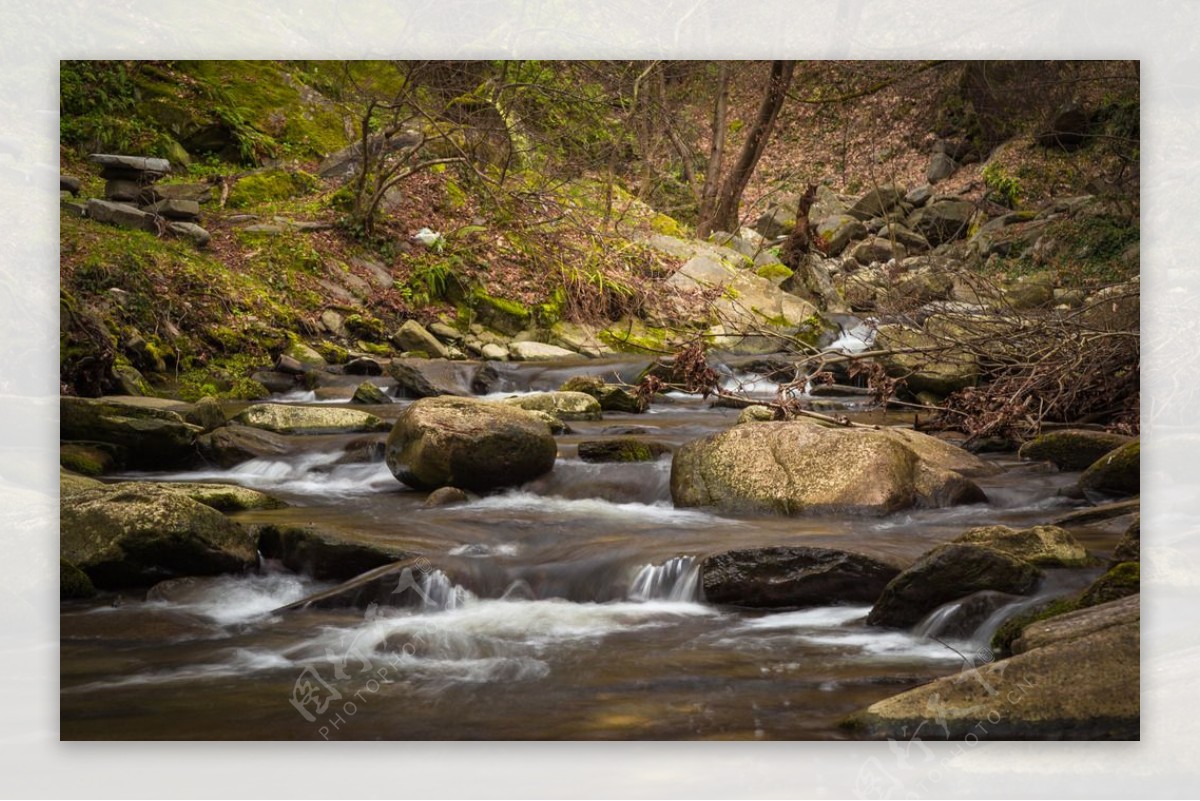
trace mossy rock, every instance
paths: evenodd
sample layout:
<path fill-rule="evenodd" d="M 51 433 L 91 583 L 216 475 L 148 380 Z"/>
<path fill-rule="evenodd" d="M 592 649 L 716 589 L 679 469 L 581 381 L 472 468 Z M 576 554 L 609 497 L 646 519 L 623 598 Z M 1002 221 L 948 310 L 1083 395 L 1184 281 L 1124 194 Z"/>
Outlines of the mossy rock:
<path fill-rule="evenodd" d="M 1049 461 L 1061 470 L 1084 470 L 1104 455 L 1130 442 L 1130 437 L 1104 432 L 1076 429 L 1069 429 L 1044 433 L 1021 446 L 1018 456 L 1023 459 Z"/>
<path fill-rule="evenodd" d="M 565 392 L 581 392 L 592 396 L 599 402 L 601 410 L 605 412 L 644 413 L 649 405 L 649 401 L 624 388 L 608 384 L 597 376 L 576 376 L 563 383 L 558 390 Z"/>
<path fill-rule="evenodd" d="M 982 490 L 965 475 L 991 472 L 989 466 L 965 451 L 915 431 L 826 428 L 813 421 L 798 420 L 735 426 L 726 431 L 689 442 L 677 450 L 672 464 L 671 493 L 677 507 L 708 506 L 735 512 L 770 512 L 791 515 L 818 513 L 886 514 L 915 506 L 942 507 L 985 500 Z"/>
<path fill-rule="evenodd" d="M 1113 567 L 1085 590 L 1080 598 L 1080 608 L 1093 606 L 1126 597 L 1140 592 L 1140 562 L 1124 562 Z"/>
<path fill-rule="evenodd" d="M 291 171 L 279 169 L 270 169 L 251 174 L 240 179 L 231 188 L 227 202 L 228 207 L 234 209 L 246 209 L 310 194 L 318 190 L 321 184 L 317 177 L 302 171 Z"/>
<path fill-rule="evenodd" d="M 784 265 L 777 263 L 772 263 L 763 265 L 756 270 L 755 274 L 770 281 L 777 286 L 782 284 L 794 275 L 793 271 Z"/>
<path fill-rule="evenodd" d="M 1114 567 L 1123 562 L 1140 562 L 1140 515 L 1137 515 L 1113 551 L 1110 567 Z"/>
<path fill-rule="evenodd" d="M 313 434 L 356 433 L 388 430 L 391 425 L 375 416 L 358 410 L 303 406 L 284 404 L 256 404 L 245 409 L 233 418 L 234 422 L 280 434 Z"/>
<path fill-rule="evenodd" d="M 471 306 L 474 316 L 481 324 L 510 336 L 514 336 L 527 328 L 533 317 L 530 310 L 516 301 L 494 297 L 480 290 L 474 293 L 471 298 Z"/>
<path fill-rule="evenodd" d="M 60 556 L 60 599 L 66 600 L 71 599 L 86 599 L 96 596 L 96 590 L 90 578 L 75 565 Z"/>
<path fill-rule="evenodd" d="M 662 443 L 642 440 L 630 437 L 579 442 L 578 453 L 580 460 L 587 462 L 641 462 L 654 461 L 671 452 L 670 448 Z"/>
<path fill-rule="evenodd" d="M 986 546 L 964 543 L 950 543 L 938 547 L 927 553 L 888 584 L 867 617 L 868 625 L 908 628 L 916 624 L 941 605 L 984 590 L 1022 595 L 1033 591 L 1043 574 L 1041 570 L 1025 561 Z"/>
<path fill-rule="evenodd" d="M 99 476 L 113 469 L 115 460 L 111 449 L 98 445 L 76 442 L 65 442 L 60 445 L 60 465 L 66 469 L 85 476 Z"/>
<path fill-rule="evenodd" d="M 1102 496 L 1117 495 L 1134 495 L 1140 493 L 1140 440 L 1134 440 L 1102 456 L 1089 466 L 1080 477 L 1079 487 L 1086 494 L 1097 494 Z"/>
<path fill-rule="evenodd" d="M 268 494 L 236 485 L 208 483 L 182 482 L 169 484 L 169 486 L 195 501 L 218 511 L 229 513 L 255 510 L 285 508 L 288 504 Z"/>
<path fill-rule="evenodd" d="M 400 414 L 387 441 L 386 460 L 389 468 L 400 481 L 416 489 L 431 490 L 447 486 L 478 492 L 522 484 L 552 470 L 557 454 L 557 446 L 545 423 L 530 413 L 510 405 L 465 398 L 439 397 L 416 400 Z"/>
<path fill-rule="evenodd" d="M 1031 564 L 1046 567 L 1082 567 L 1090 562 L 1088 553 L 1068 531 L 1055 526 L 1037 526 L 1022 530 L 999 525 L 974 528 L 955 538 L 953 542 L 983 545 L 1008 554 Z"/>
<path fill-rule="evenodd" d="M 196 458 L 195 441 L 202 429 L 187 423 L 175 412 L 108 398 L 94 399 L 63 397 L 60 401 L 60 436 L 66 440 L 100 442 L 114 447 L 126 466 L 153 469 L 184 465 Z"/>
<path fill-rule="evenodd" d="M 209 575 L 247 570 L 257 563 L 255 543 L 242 528 L 217 511 L 168 486 L 143 482 L 129 482 L 88 488 L 65 496 L 60 506 L 62 557 L 79 566 L 99 588 L 143 586 L 176 576 Z"/>
<path fill-rule="evenodd" d="M 545 412 L 565 422 L 584 420 L 599 420 L 603 416 L 599 401 L 592 396 L 582 392 L 566 392 L 560 391 L 531 393 L 505 399 L 503 403 L 525 410 Z"/>

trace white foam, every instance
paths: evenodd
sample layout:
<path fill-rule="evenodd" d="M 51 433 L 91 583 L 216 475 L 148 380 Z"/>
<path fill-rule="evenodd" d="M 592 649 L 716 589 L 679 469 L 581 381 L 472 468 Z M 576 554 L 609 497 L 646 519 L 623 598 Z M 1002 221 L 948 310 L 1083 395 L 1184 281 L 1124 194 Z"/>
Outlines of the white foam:
<path fill-rule="evenodd" d="M 454 507 L 456 512 L 477 513 L 490 513 L 498 511 L 532 512 L 593 520 L 651 522 L 678 524 L 717 525 L 741 525 L 736 521 L 726 520 L 705 512 L 677 509 L 665 501 L 653 504 L 633 503 L 616 503 L 597 498 L 571 499 L 540 495 L 522 491 L 514 491 L 481 499 L 462 506 Z"/>

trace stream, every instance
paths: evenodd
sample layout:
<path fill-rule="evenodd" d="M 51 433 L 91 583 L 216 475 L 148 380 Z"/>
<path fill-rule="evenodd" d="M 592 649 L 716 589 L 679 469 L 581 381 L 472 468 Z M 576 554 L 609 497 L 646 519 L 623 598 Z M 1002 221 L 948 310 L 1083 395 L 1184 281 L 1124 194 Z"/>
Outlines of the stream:
<path fill-rule="evenodd" d="M 285 509 L 239 513 L 234 519 L 331 527 L 426 556 L 429 568 L 416 570 L 399 606 L 277 612 L 280 607 L 332 586 L 265 561 L 259 574 L 189 580 L 173 592 L 63 603 L 61 618 L 61 730 L 63 739 L 843 739 L 853 735 L 837 725 L 846 715 L 913 686 L 961 670 L 964 658 L 985 648 L 997 626 L 1031 599 L 1004 608 L 971 633 L 943 634 L 941 626 L 954 610 L 943 607 L 908 633 L 865 626 L 869 606 L 833 606 L 769 612 L 706 605 L 698 576 L 701 558 L 724 550 L 773 545 L 840 547 L 907 563 L 974 525 L 999 523 L 1021 527 L 1045 522 L 1079 504 L 1061 493 L 1079 477 L 1001 455 L 986 457 L 1004 469 L 979 481 L 989 503 L 948 509 L 914 510 L 880 518 L 736 516 L 671 506 L 669 457 L 652 463 L 589 464 L 576 457 L 579 441 L 629 434 L 675 446 L 731 426 L 740 412 L 675 392 L 642 415 L 606 413 L 603 421 L 569 423 L 553 472 L 524 486 L 455 506 L 424 508 L 426 495 L 394 480 L 384 463 L 338 463 L 359 435 L 299 437 L 289 458 L 251 460 L 228 470 L 125 474 L 116 478 L 227 482 L 265 491 L 291 504 Z M 502 364 L 500 395 L 555 388 L 580 371 L 630 380 L 645 361 Z M 1048 571 L 1037 599 L 1084 587 L 1100 570 Z M 1107 556 L 1121 532 L 1101 526 L 1073 532 L 1085 547 Z M 911 416 L 864 411 L 859 399 L 837 398 L 852 419 L 911 424 Z M 729 372 L 726 379 L 768 399 L 777 385 L 752 374 Z M 319 391 L 273 399 L 300 403 L 345 402 Z M 357 407 L 393 420 L 407 401 L 386 406 Z"/>

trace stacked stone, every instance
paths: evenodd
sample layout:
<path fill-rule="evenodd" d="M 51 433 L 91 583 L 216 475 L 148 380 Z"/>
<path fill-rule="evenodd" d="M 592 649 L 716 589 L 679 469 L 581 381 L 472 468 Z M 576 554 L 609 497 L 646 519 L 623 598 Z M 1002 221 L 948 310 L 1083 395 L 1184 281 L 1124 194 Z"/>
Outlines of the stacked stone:
<path fill-rule="evenodd" d="M 102 167 L 101 175 L 106 179 L 105 200 L 92 199 L 87 202 L 86 216 L 101 222 L 158 233 L 167 232 L 190 239 L 198 246 L 203 247 L 209 242 L 210 234 L 195 222 L 200 218 L 200 202 L 209 198 L 211 190 L 205 185 L 154 186 L 155 182 L 170 171 L 170 164 L 166 159 L 106 154 L 93 154 L 88 158 Z"/>

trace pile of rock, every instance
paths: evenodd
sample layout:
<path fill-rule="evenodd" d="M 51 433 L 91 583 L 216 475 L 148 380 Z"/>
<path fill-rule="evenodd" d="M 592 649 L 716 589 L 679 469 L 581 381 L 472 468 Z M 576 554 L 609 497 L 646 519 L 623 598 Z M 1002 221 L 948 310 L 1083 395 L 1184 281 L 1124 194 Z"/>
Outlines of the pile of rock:
<path fill-rule="evenodd" d="M 88 159 L 101 165 L 101 176 L 106 179 L 105 200 L 90 198 L 84 211 L 85 216 L 98 221 L 122 227 L 144 230 L 158 234 L 168 232 L 191 240 L 199 247 L 206 246 L 211 236 L 198 224 L 201 202 L 210 196 L 211 189 L 205 185 L 182 185 L 155 187 L 155 183 L 170 171 L 170 164 L 166 159 L 109 154 L 92 154 Z"/>

